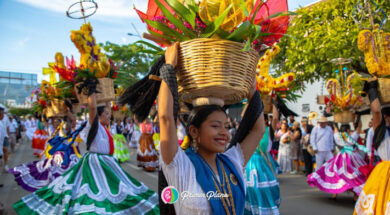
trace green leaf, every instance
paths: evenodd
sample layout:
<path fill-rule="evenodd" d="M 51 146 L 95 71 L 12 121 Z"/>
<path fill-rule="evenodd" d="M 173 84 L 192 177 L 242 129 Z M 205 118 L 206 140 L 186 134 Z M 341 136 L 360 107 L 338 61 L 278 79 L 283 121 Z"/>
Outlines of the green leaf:
<path fill-rule="evenodd" d="M 202 38 L 208 38 L 212 36 L 219 28 L 223 22 L 228 13 L 232 7 L 232 4 L 230 4 L 226 10 L 212 23 L 207 26 L 205 30 L 204 30 L 200 36 Z"/>
<path fill-rule="evenodd" d="M 245 21 L 233 32 L 226 38 L 229 40 L 230 40 L 238 42 L 242 42 L 248 35 L 248 31 L 250 30 L 251 24 L 249 21 Z"/>
<path fill-rule="evenodd" d="M 253 40 L 249 39 L 248 40 L 245 45 L 243 49 L 240 51 L 245 51 L 243 52 L 248 51 L 249 51 L 251 47 L 252 41 Z"/>
<path fill-rule="evenodd" d="M 159 22 L 155 21 L 147 20 L 144 21 L 152 27 L 163 32 L 166 36 L 171 36 L 178 40 L 179 41 L 185 41 L 183 40 L 188 39 L 178 32 Z M 159 34 L 156 34 L 160 37 L 163 37 Z"/>
<path fill-rule="evenodd" d="M 199 12 L 199 7 L 195 2 L 195 0 L 185 0 L 187 7 L 196 14 L 200 13 Z"/>
<path fill-rule="evenodd" d="M 245 16 L 248 17 L 249 17 L 249 10 L 248 12 L 247 7 L 245 1 L 246 0 L 240 0 L 240 7 L 242 11 L 243 11 Z"/>
<path fill-rule="evenodd" d="M 256 15 L 261 7 L 263 3 L 258 3 L 260 4 L 256 7 L 252 17 L 251 23 L 255 23 L 254 22 Z"/>
<path fill-rule="evenodd" d="M 265 21 L 269 20 L 273 18 L 284 16 L 296 15 L 296 13 L 292 12 L 280 12 L 276 13 L 268 17 L 266 17 L 268 18 L 264 20 L 257 24 L 260 25 Z"/>
<path fill-rule="evenodd" d="M 179 20 L 176 18 L 174 16 L 164 5 L 159 2 L 159 0 L 155 0 L 156 3 L 163 13 L 168 20 L 176 27 L 183 31 L 185 40 L 196 38 L 196 34 L 192 31 L 185 27 L 181 20 Z M 181 41 L 183 41 L 182 39 Z"/>
<path fill-rule="evenodd" d="M 195 26 L 195 19 L 196 15 L 195 12 L 189 9 L 182 4 L 176 0 L 165 0 L 172 9 L 189 23 L 190 23 L 194 30 Z"/>
<path fill-rule="evenodd" d="M 162 48 L 157 46 L 153 44 L 143 40 L 138 40 L 140 41 L 136 41 L 135 44 L 141 44 L 145 45 L 149 48 L 151 48 L 157 51 L 161 51 L 163 50 Z"/>
<path fill-rule="evenodd" d="M 171 37 L 166 35 L 162 35 L 153 31 L 149 29 L 147 29 L 149 33 L 155 36 L 163 38 L 165 41 L 170 42 L 174 41 L 175 40 Z"/>

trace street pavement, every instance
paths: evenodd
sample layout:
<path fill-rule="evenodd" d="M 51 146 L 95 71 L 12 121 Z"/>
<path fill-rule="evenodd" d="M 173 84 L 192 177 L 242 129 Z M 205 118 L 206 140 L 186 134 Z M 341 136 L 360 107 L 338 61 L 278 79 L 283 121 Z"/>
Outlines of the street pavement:
<path fill-rule="evenodd" d="M 313 215 L 352 215 L 354 206 L 352 193 L 344 193 L 339 196 L 337 201 L 327 199 L 332 195 L 320 191 L 307 185 L 306 178 L 302 175 L 295 175 L 283 174 L 285 175 L 279 175 L 282 203 L 281 201 L 280 211 L 282 215 Z M 0 177 L 0 183 L 5 185 L 0 190 L 0 202 L 4 204 L 7 214 L 16 214 L 11 205 L 16 202 L 29 193 L 16 184 L 12 175 L 8 173 L 3 173 Z M 125 171 L 126 171 L 135 178 L 141 181 L 150 188 L 157 191 L 157 172 L 146 172 L 137 166 L 136 159 L 136 149 L 130 149 L 131 160 L 121 164 Z M 23 144 L 18 147 L 15 153 L 11 154 L 9 163 L 8 165 L 10 168 L 25 162 L 29 162 L 35 159 L 32 155 L 31 144 Z M 84 152 L 83 145 L 81 151 Z"/>

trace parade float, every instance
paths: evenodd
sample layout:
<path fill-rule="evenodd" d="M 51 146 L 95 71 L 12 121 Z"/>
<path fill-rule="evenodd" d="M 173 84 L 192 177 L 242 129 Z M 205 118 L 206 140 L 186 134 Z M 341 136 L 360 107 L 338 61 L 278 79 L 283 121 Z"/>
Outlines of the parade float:
<path fill-rule="evenodd" d="M 338 58 L 331 60 L 331 62 L 339 66 L 339 69 L 335 70 L 335 74 L 336 78 L 332 78 L 327 81 L 326 86 L 329 96 L 325 98 L 325 111 L 329 114 L 333 114 L 335 122 L 342 123 L 346 123 L 353 122 L 355 118 L 355 110 L 364 104 L 361 94 L 363 87 L 363 82 L 361 77 L 358 73 L 354 72 L 350 72 L 345 66 L 344 68 L 341 66 L 351 62 L 350 59 Z"/>
<path fill-rule="evenodd" d="M 180 95 L 183 101 L 197 105 L 212 101 L 219 104 L 235 104 L 247 97 L 256 74 L 256 69 L 260 56 L 265 48 L 271 46 L 281 38 L 286 32 L 289 22 L 287 0 L 272 0 L 268 1 L 254 0 L 239 1 L 233 0 L 215 1 L 217 0 L 189 1 L 171 0 L 161 1 L 149 0 L 147 14 L 137 10 L 138 16 L 146 23 L 149 34 L 144 34 L 145 38 L 153 40 L 162 46 L 167 46 L 174 42 L 180 42 L 178 65 L 176 69 Z"/>
<path fill-rule="evenodd" d="M 280 49 L 279 45 L 274 45 L 272 48 L 268 49 L 260 59 L 257 66 L 257 72 L 256 76 L 257 86 L 257 90 L 261 93 L 261 97 L 264 104 L 264 113 L 272 113 L 272 101 L 271 94 L 277 92 L 282 92 L 284 93 L 289 90 L 289 86 L 291 85 L 295 78 L 295 73 L 287 73 L 279 77 L 274 78 L 269 72 L 271 60 L 279 53 Z"/>

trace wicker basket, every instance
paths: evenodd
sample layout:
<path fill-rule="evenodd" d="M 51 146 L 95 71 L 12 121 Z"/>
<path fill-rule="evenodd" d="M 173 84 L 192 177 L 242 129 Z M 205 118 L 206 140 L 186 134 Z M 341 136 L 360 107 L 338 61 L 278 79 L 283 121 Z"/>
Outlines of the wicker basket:
<path fill-rule="evenodd" d="M 99 84 L 97 85 L 97 89 L 98 93 L 96 95 L 97 103 L 103 103 L 114 100 L 115 96 L 114 88 L 113 79 L 107 78 L 99 78 Z M 87 104 L 88 102 L 88 96 L 82 93 L 80 95 L 78 92 L 77 86 L 78 86 L 82 83 L 79 83 L 75 85 L 75 92 L 76 90 L 78 100 L 80 104 Z"/>
<path fill-rule="evenodd" d="M 262 99 L 264 106 L 264 113 L 268 113 L 266 114 L 272 113 L 273 107 L 272 103 L 272 99 L 271 95 L 263 95 L 262 93 L 261 98 Z"/>
<path fill-rule="evenodd" d="M 222 99 L 225 104 L 234 104 L 239 102 L 248 96 L 252 84 L 255 77 L 256 67 L 259 59 L 259 55 L 255 50 L 251 49 L 246 52 L 240 51 L 244 48 L 244 44 L 236 42 L 225 40 L 205 38 L 199 38 L 180 43 L 179 58 L 177 72 L 179 91 L 182 98 L 185 102 L 191 103 L 198 98 L 215 98 Z"/>
<path fill-rule="evenodd" d="M 318 97 L 317 95 L 317 104 L 321 105 L 325 105 L 325 97 L 327 96 L 323 95 L 319 95 Z"/>
<path fill-rule="evenodd" d="M 116 120 L 120 119 L 118 120 L 123 120 L 126 115 L 125 113 L 120 110 L 116 111 L 114 111 L 112 112 L 113 116 L 114 119 Z"/>
<path fill-rule="evenodd" d="M 346 110 L 345 110 L 342 112 L 334 113 L 334 121 L 338 123 L 348 123 L 353 122 L 355 118 L 355 114 L 353 112 Z"/>
<path fill-rule="evenodd" d="M 379 85 L 379 95 L 380 101 L 382 105 L 390 103 L 390 79 L 388 78 L 380 78 L 378 79 Z"/>
<path fill-rule="evenodd" d="M 74 114 L 77 114 L 81 112 L 81 104 L 79 103 L 73 103 L 72 106 L 72 110 Z"/>
<path fill-rule="evenodd" d="M 67 107 L 65 104 L 65 101 L 56 99 L 54 99 L 51 101 L 51 105 L 48 108 L 48 110 L 51 110 L 55 116 L 60 116 L 58 117 L 64 116 L 66 115 Z"/>

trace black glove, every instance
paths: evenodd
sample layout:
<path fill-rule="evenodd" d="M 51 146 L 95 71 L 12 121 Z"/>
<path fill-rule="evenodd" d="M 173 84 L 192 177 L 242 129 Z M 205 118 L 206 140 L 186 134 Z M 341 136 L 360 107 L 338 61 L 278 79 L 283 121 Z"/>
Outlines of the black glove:
<path fill-rule="evenodd" d="M 167 84 L 172 94 L 174 102 L 174 117 L 175 121 L 176 121 L 179 110 L 179 104 L 178 87 L 176 74 L 174 68 L 169 64 L 164 64 L 160 69 L 160 76 Z"/>
<path fill-rule="evenodd" d="M 369 81 L 371 82 L 365 81 L 363 89 L 366 93 L 368 93 L 369 98 L 370 102 L 372 102 L 379 97 L 379 95 L 378 88 L 379 84 L 377 80 L 373 81 Z"/>
<path fill-rule="evenodd" d="M 77 86 L 78 92 L 79 94 L 82 93 L 89 96 L 93 94 L 94 93 L 99 93 L 96 88 L 98 83 L 99 83 L 98 79 L 91 78 L 87 78 L 81 84 Z"/>

